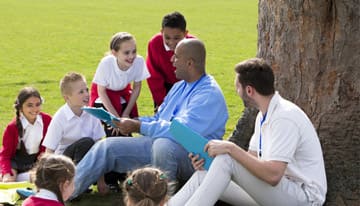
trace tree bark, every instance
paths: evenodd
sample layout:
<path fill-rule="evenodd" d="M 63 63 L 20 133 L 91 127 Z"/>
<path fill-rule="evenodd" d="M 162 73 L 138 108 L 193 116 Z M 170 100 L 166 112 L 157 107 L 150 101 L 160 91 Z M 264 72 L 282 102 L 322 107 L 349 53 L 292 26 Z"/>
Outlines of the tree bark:
<path fill-rule="evenodd" d="M 254 108 L 247 107 L 246 106 L 242 115 L 239 119 L 237 124 L 236 127 L 231 135 L 228 139 L 236 144 L 245 150 L 248 150 L 249 142 L 252 135 L 254 131 L 255 121 L 258 110 Z"/>
<path fill-rule="evenodd" d="M 300 106 L 309 116 L 317 130 L 321 142 L 324 155 L 328 184 L 328 189 L 326 205 L 357 205 L 360 201 L 359 187 L 360 183 L 360 103 L 360 11 L 359 0 L 278 0 L 259 0 L 258 36 L 258 52 L 257 56 L 265 59 L 271 64 L 276 76 L 276 87 L 280 94 Z"/>

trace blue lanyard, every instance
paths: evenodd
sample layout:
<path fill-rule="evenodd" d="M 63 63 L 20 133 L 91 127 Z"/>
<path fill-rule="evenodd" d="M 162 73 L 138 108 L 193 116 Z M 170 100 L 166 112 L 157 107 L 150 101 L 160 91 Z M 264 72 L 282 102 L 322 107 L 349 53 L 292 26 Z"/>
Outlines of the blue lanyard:
<path fill-rule="evenodd" d="M 184 94 L 180 95 L 182 96 L 181 100 L 179 99 L 178 103 L 175 108 L 173 112 L 173 117 L 171 118 L 172 120 L 174 116 L 178 113 L 179 109 L 184 102 L 182 101 L 186 100 L 184 99 L 190 95 L 190 94 L 194 89 L 206 75 L 207 74 L 203 74 L 199 80 L 198 80 L 194 83 L 193 84 L 189 90 L 184 97 Z M 185 83 L 183 87 L 182 93 L 184 92 L 188 83 Z"/>
<path fill-rule="evenodd" d="M 259 156 L 261 159 L 262 155 L 262 139 L 261 130 L 262 126 L 266 119 L 267 113 L 265 113 L 265 114 L 260 122 L 260 132 L 259 147 Z"/>

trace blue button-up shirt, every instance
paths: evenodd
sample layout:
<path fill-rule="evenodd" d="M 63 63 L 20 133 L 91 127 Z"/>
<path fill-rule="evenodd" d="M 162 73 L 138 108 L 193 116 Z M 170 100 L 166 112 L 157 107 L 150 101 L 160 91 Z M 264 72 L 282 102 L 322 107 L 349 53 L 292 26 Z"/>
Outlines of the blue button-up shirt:
<path fill-rule="evenodd" d="M 172 136 L 170 132 L 170 125 L 172 120 L 175 119 L 184 124 L 206 138 L 211 139 L 221 139 L 225 132 L 225 125 L 228 118 L 228 112 L 223 94 L 219 86 L 213 77 L 209 75 L 204 75 L 198 80 L 189 84 L 183 80 L 176 83 L 168 93 L 155 116 L 151 117 L 140 117 L 141 124 L 140 131 L 141 134 L 154 138 L 163 137 L 172 139 Z"/>

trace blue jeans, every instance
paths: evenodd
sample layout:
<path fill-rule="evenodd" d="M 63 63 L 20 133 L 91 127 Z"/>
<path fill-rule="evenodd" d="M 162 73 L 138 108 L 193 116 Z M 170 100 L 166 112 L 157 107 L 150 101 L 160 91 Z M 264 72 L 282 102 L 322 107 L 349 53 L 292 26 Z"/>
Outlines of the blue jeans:
<path fill-rule="evenodd" d="M 194 172 L 191 162 L 190 158 L 188 158 L 188 153 L 182 146 L 167 138 L 158 138 L 154 140 L 152 148 L 152 164 L 156 167 L 162 170 L 167 172 L 168 177 L 170 181 L 180 180 L 185 182 L 189 179 Z"/>
<path fill-rule="evenodd" d="M 95 182 L 104 174 L 110 171 L 113 171 L 121 173 L 126 173 L 135 169 L 143 167 L 151 164 L 167 172 L 170 181 L 176 180 L 178 178 L 186 181 L 192 174 L 194 170 L 188 157 L 188 153 L 183 147 L 169 139 L 163 138 L 154 139 L 149 137 L 144 136 L 142 137 L 115 137 L 107 138 L 96 143 L 86 154 L 76 167 L 75 184 L 75 191 L 70 199 L 75 198 L 86 190 L 89 186 Z"/>
<path fill-rule="evenodd" d="M 152 139 L 148 137 L 140 137 L 136 138 L 132 137 L 112 137 L 101 140 L 92 147 L 78 164 L 76 167 L 75 182 L 75 190 L 70 199 L 75 198 L 86 190 L 90 185 L 94 183 L 104 174 L 111 171 L 115 171 L 121 173 L 126 173 L 137 168 L 143 167 L 151 163 L 151 153 Z"/>

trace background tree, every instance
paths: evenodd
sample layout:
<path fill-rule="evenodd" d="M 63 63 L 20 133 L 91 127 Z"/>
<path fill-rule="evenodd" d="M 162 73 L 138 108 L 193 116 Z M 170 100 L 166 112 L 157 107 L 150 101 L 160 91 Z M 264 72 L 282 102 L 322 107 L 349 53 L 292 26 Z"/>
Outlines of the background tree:
<path fill-rule="evenodd" d="M 276 87 L 284 97 L 296 103 L 308 114 L 317 130 L 323 148 L 328 184 L 328 189 L 326 205 L 358 205 L 360 201 L 359 187 L 360 181 L 360 76 L 360 9 L 359 0 L 283 0 L 279 1 L 273 0 L 259 0 L 258 38 L 258 52 L 257 56 L 266 59 L 273 67 L 276 78 Z M 249 139 L 250 133 L 247 125 L 252 124 L 254 112 L 246 108 L 244 114 L 240 120 L 235 131 L 230 139 L 242 145 Z"/>
<path fill-rule="evenodd" d="M 359 203 L 360 167 L 359 163 L 360 155 L 359 151 L 360 147 L 360 50 L 360 8 L 358 0 L 321 0 L 317 1 L 289 0 L 278 1 L 272 0 L 259 0 L 258 40 L 258 56 L 264 58 L 271 63 L 277 77 L 276 86 L 282 95 L 298 104 L 310 117 L 318 132 L 324 153 L 328 183 L 327 205 L 354 205 Z"/>

